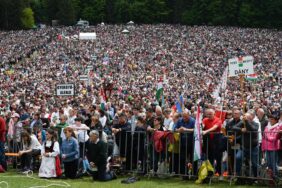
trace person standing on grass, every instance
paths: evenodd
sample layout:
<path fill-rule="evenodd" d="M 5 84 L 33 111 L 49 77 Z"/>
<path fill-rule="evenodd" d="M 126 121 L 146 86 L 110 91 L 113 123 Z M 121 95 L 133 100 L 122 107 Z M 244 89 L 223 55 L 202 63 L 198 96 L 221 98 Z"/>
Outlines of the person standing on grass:
<path fill-rule="evenodd" d="M 215 115 L 215 111 L 212 109 L 207 109 L 206 112 L 206 118 L 203 119 L 203 132 L 204 148 L 203 152 L 204 152 L 211 163 L 213 166 L 215 159 L 216 161 L 215 174 L 218 176 L 222 175 L 221 174 L 221 164 L 223 151 L 221 151 L 221 146 L 222 144 L 220 139 L 221 137 L 221 131 L 222 123 L 221 119 L 216 117 Z"/>
<path fill-rule="evenodd" d="M 64 128 L 64 132 L 66 137 L 67 138 L 62 141 L 61 150 L 62 158 L 64 166 L 65 172 L 65 177 L 68 178 L 73 179 L 77 177 L 78 166 L 79 152 L 79 147 L 77 139 L 75 137 L 73 129 L 69 127 Z"/>
<path fill-rule="evenodd" d="M 243 162 L 247 159 L 251 159 L 251 167 L 253 172 L 253 176 L 257 178 L 258 158 L 259 151 L 258 134 L 258 130 L 259 126 L 254 120 L 254 116 L 252 116 L 250 112 L 248 112 L 243 115 L 243 119 L 237 124 L 233 126 L 232 130 L 236 132 L 237 134 L 241 134 L 241 147 L 236 153 L 236 159 L 235 157 L 236 163 L 236 174 L 237 176 L 241 175 L 241 170 Z M 242 183 L 240 181 L 239 179 L 238 183 Z M 247 175 L 251 176 L 251 173 Z"/>
<path fill-rule="evenodd" d="M 2 167 L 6 172 L 7 168 L 7 165 L 5 157 L 4 145 L 5 141 L 6 125 L 5 121 L 1 115 L 0 116 L 0 168 L 2 165 Z"/>
<path fill-rule="evenodd" d="M 194 149 L 193 140 L 193 133 L 195 125 L 195 120 L 191 115 L 190 110 L 189 112 L 186 108 L 183 113 L 181 118 L 179 120 L 175 125 L 175 132 L 181 133 L 180 134 L 180 171 L 181 175 L 184 175 L 182 179 L 186 179 L 185 175 L 187 175 L 188 171 L 187 167 L 187 163 L 193 163 L 193 147 Z M 196 164 L 196 161 L 193 167 L 194 171 L 193 173 L 196 174 L 197 170 Z"/>
<path fill-rule="evenodd" d="M 280 148 L 280 136 L 281 138 L 279 131 L 280 131 L 280 127 L 278 121 L 279 121 L 279 117 L 271 114 L 271 115 L 268 116 L 269 122 L 267 126 L 265 127 L 263 135 L 262 146 L 262 151 L 265 151 L 266 153 L 266 161 L 268 168 L 272 171 L 273 175 L 273 178 L 276 179 L 278 178 L 278 165 L 277 167 L 278 161 L 278 152 Z"/>

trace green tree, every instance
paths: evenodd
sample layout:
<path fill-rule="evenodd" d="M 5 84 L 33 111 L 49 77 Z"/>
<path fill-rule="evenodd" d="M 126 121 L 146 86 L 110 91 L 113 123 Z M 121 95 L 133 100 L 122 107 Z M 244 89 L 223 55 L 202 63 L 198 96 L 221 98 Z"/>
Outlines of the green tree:
<path fill-rule="evenodd" d="M 51 21 L 54 20 L 58 19 L 58 16 L 57 15 L 59 11 L 59 7 L 58 4 L 59 4 L 57 0 L 42 0 L 42 2 L 41 2 L 43 7 L 46 14 L 47 19 L 50 25 L 51 23 Z"/>
<path fill-rule="evenodd" d="M 207 0 L 196 0 L 198 1 L 193 1 L 193 3 L 192 7 L 186 10 L 182 15 L 182 23 L 192 25 L 197 25 L 208 24 L 210 20 L 210 17 L 208 9 L 209 1 Z"/>
<path fill-rule="evenodd" d="M 139 23 L 149 23 L 151 22 L 150 17 L 150 13 L 146 7 L 146 3 L 145 2 L 140 0 L 141 1 L 136 1 L 131 4 L 130 7 L 130 20 L 134 20 L 134 22 Z"/>
<path fill-rule="evenodd" d="M 170 9 L 168 9 L 166 2 L 163 0 L 148 0 L 144 1 L 146 2 L 147 9 L 150 13 L 150 17 L 151 23 L 163 23 L 168 21 L 168 17 L 170 14 Z"/>
<path fill-rule="evenodd" d="M 34 27 L 34 14 L 31 8 L 24 8 L 22 12 L 21 20 L 22 26 L 26 29 L 30 29 Z"/>
<path fill-rule="evenodd" d="M 240 25 L 245 26 L 249 26 L 253 25 L 254 27 L 254 22 L 255 12 L 252 6 L 253 5 L 247 2 L 244 2 L 240 7 L 239 16 L 238 20 L 240 24 Z"/>
<path fill-rule="evenodd" d="M 96 0 L 91 4 L 85 7 L 82 12 L 82 18 L 87 20 L 90 21 L 91 24 L 103 22 L 106 17 L 106 1 L 104 0 Z"/>
<path fill-rule="evenodd" d="M 129 21 L 130 11 L 129 12 L 130 8 L 130 5 L 128 1 L 126 0 L 120 0 L 116 1 L 116 2 L 114 6 L 115 20 L 116 23 L 124 23 L 128 21 Z"/>
<path fill-rule="evenodd" d="M 30 6 L 32 9 L 34 13 L 34 18 L 36 23 L 46 23 L 48 22 L 48 18 L 46 4 L 44 0 L 31 0 L 30 2 Z"/>
<path fill-rule="evenodd" d="M 61 24 L 66 25 L 72 25 L 76 22 L 77 18 L 76 19 L 76 14 L 78 10 L 77 11 L 77 6 L 76 1 L 72 0 L 60 0 L 58 4 L 59 5 L 58 9 L 58 13 L 57 16 L 60 21 Z"/>

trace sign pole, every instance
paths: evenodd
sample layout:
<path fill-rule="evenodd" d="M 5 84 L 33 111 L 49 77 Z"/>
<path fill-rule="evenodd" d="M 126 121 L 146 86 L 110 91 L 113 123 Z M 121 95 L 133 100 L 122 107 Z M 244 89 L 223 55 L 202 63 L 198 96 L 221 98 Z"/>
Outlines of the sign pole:
<path fill-rule="evenodd" d="M 241 74 L 239 75 L 240 79 L 240 86 L 241 94 L 242 102 L 243 114 L 247 113 L 246 112 L 246 104 L 244 90 L 244 85 L 245 75 L 243 74 Z M 244 128 L 246 128 L 246 124 L 245 120 L 243 120 L 244 126 Z"/>

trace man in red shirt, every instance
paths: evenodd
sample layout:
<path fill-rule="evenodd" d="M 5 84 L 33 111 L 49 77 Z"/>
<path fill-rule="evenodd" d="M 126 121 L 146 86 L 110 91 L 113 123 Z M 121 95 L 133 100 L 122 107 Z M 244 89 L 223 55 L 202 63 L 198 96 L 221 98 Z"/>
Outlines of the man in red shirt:
<path fill-rule="evenodd" d="M 5 121 L 1 115 L 0 116 L 0 164 L 6 171 L 7 169 L 7 164 L 5 158 L 5 153 L 4 149 L 5 137 L 6 129 L 6 125 Z"/>
<path fill-rule="evenodd" d="M 219 175 L 221 175 L 221 162 L 222 158 L 221 143 L 221 129 L 222 123 L 221 119 L 215 116 L 215 111 L 212 109 L 207 109 L 206 112 L 206 118 L 203 119 L 203 130 L 204 148 L 203 153 L 205 153 L 207 157 L 213 166 L 215 159 L 216 161 L 216 169 L 215 173 Z"/>

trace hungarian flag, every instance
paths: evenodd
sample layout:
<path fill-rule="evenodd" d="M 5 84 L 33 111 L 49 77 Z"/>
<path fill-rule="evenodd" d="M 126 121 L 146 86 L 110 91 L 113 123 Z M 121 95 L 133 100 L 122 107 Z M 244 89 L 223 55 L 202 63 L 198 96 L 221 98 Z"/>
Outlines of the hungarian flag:
<path fill-rule="evenodd" d="M 239 67 L 243 67 L 243 57 L 238 57 L 238 65 Z"/>
<path fill-rule="evenodd" d="M 200 159 L 201 159 L 202 151 L 202 146 L 201 129 L 201 113 L 200 106 L 198 103 L 196 118 L 195 126 L 194 131 L 194 141 L 195 139 L 194 146 L 194 155 L 193 160 L 196 161 Z"/>
<path fill-rule="evenodd" d="M 105 110 L 106 96 L 104 91 L 101 87 L 100 92 L 100 108 L 103 110 Z"/>
<path fill-rule="evenodd" d="M 257 80 L 258 77 L 257 74 L 251 74 L 246 76 L 246 80 L 253 81 Z"/>
<path fill-rule="evenodd" d="M 160 80 L 157 85 L 157 87 L 156 98 L 158 102 L 160 101 L 161 97 L 163 94 L 163 84 L 162 80 Z"/>
<path fill-rule="evenodd" d="M 58 40 L 62 40 L 62 35 L 59 34 L 57 37 Z"/>

